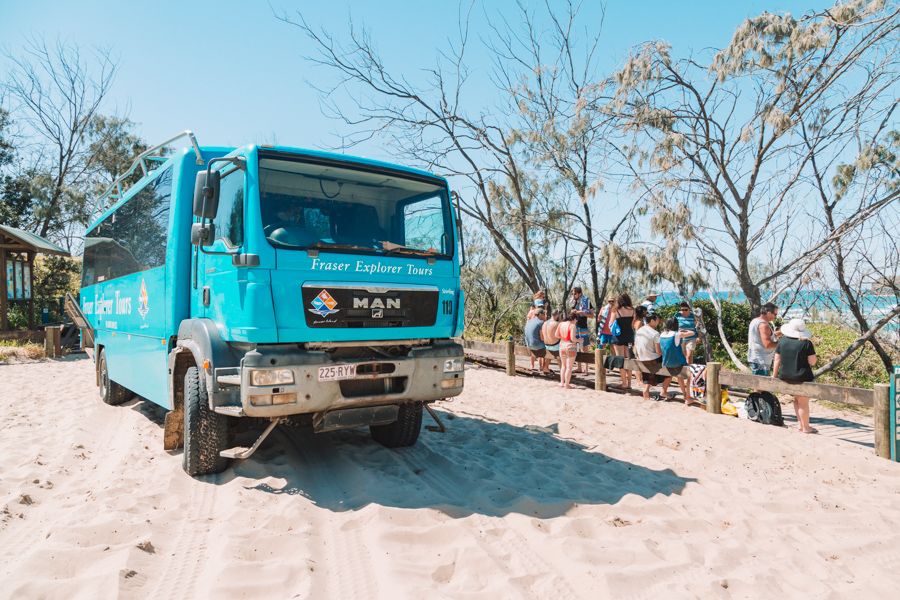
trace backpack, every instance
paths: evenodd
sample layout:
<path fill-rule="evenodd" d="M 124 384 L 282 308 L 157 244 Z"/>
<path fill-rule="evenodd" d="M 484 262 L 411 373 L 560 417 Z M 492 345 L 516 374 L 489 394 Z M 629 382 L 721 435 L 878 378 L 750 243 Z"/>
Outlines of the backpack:
<path fill-rule="evenodd" d="M 763 391 L 756 391 L 750 393 L 745 404 L 749 420 L 771 425 L 780 426 L 784 425 L 780 402 L 772 393 Z"/>

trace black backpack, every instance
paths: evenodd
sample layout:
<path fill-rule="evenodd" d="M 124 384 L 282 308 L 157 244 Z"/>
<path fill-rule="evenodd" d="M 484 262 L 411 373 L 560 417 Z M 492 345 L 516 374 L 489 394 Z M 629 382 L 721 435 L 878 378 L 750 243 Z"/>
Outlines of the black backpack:
<path fill-rule="evenodd" d="M 776 396 L 769 392 L 761 391 L 756 391 L 750 393 L 746 401 L 746 408 L 749 420 L 764 424 L 768 424 L 778 426 L 783 426 L 784 422 L 781 410 L 781 405 Z"/>

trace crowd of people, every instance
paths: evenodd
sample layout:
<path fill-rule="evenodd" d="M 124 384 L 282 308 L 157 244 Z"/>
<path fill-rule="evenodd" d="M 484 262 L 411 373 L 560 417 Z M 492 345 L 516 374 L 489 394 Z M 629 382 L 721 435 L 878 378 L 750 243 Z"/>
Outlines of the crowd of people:
<path fill-rule="evenodd" d="M 694 403 L 683 368 L 693 363 L 699 338 L 697 316 L 688 302 L 681 302 L 675 315 L 662 323 L 656 308 L 657 293 L 649 293 L 637 307 L 627 293 L 608 297 L 605 305 L 596 312 L 580 286 L 571 289 L 571 306 L 565 310 L 550 310 L 544 291 L 536 293 L 526 318 L 525 339 L 530 355 L 532 369 L 550 373 L 551 361 L 556 358 L 559 364 L 560 387 L 571 388 L 572 372 L 587 372 L 586 364 L 576 362 L 577 353 L 590 349 L 592 335 L 588 319 L 594 319 L 594 338 L 599 347 L 609 348 L 613 356 L 621 357 L 619 373 L 623 388 L 630 389 L 634 378 L 641 384 L 643 399 L 668 399 L 673 378 L 681 393 L 685 404 Z M 813 381 L 813 367 L 817 360 L 810 333 L 802 319 L 792 319 L 779 329 L 772 327 L 779 310 L 773 303 L 766 303 L 750 324 L 748 332 L 748 361 L 753 374 L 776 377 L 790 383 Z M 809 424 L 809 397 L 794 394 L 794 405 L 801 433 L 817 433 Z M 639 368 L 635 370 L 624 367 L 626 357 L 636 359 Z M 659 382 L 662 393 L 651 395 L 651 388 Z"/>

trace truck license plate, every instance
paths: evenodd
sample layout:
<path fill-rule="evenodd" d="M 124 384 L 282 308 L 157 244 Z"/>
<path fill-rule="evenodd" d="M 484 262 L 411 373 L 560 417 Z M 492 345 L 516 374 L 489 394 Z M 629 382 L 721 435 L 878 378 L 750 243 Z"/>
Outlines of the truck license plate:
<path fill-rule="evenodd" d="M 318 368 L 318 382 L 331 381 L 335 381 L 356 378 L 356 364 L 338 364 Z"/>

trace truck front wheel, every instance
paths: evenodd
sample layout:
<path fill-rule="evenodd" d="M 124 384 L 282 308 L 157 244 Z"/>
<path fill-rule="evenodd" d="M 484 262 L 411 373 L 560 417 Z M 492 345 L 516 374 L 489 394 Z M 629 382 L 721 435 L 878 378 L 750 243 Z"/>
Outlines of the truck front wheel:
<path fill-rule="evenodd" d="M 414 445 L 419 437 L 423 415 L 423 404 L 419 402 L 412 402 L 399 405 L 398 418 L 396 422 L 386 425 L 376 425 L 370 426 L 371 437 L 379 443 L 389 448 L 406 447 Z"/>
<path fill-rule="evenodd" d="M 104 403 L 111 405 L 119 405 L 131 398 L 132 394 L 124 387 L 111 380 L 109 376 L 108 367 L 105 350 L 101 350 L 98 359 L 99 381 L 99 393 Z"/>
<path fill-rule="evenodd" d="M 201 377 L 197 367 L 189 367 L 185 375 L 184 384 L 184 438 L 183 469 L 191 476 L 219 473 L 227 468 L 229 460 L 219 455 L 220 451 L 224 450 L 228 442 L 228 424 L 226 416 L 215 413 L 209 406 L 205 378 Z"/>

